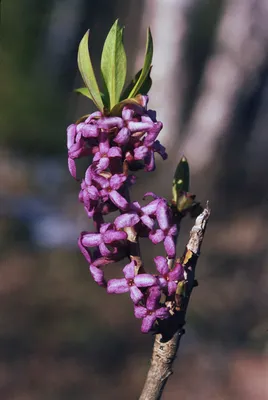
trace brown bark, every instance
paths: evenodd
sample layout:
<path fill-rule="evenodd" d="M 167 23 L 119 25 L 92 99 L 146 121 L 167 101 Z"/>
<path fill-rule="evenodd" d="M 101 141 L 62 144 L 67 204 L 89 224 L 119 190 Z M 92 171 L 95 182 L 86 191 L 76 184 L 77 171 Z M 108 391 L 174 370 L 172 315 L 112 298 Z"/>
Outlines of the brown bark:
<path fill-rule="evenodd" d="M 180 344 L 180 340 L 184 332 L 185 317 L 192 290 L 196 284 L 195 277 L 195 269 L 197 260 L 200 253 L 200 249 L 204 236 L 206 227 L 210 213 L 208 205 L 202 213 L 198 216 L 190 233 L 190 237 L 181 261 L 184 267 L 186 276 L 186 280 L 185 293 L 176 295 L 176 304 L 174 316 L 167 320 L 160 321 L 159 326 L 159 332 L 155 337 L 152 356 L 151 363 L 143 390 L 139 400 L 156 400 L 160 399 L 167 380 L 172 373 L 172 367 Z"/>

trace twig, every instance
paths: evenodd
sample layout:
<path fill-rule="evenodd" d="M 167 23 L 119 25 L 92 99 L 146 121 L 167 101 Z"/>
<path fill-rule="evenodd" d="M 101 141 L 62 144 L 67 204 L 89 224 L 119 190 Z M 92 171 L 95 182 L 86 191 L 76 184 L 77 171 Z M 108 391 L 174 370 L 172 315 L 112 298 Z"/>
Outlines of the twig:
<path fill-rule="evenodd" d="M 191 230 L 189 240 L 183 256 L 181 260 L 185 270 L 185 278 L 183 290 L 176 295 L 176 303 L 174 306 L 174 313 L 173 317 L 159 322 L 159 333 L 156 333 L 151 362 L 151 364 L 144 387 L 139 400 L 156 400 L 160 399 L 167 380 L 172 373 L 172 366 L 175 359 L 178 348 L 179 348 L 180 340 L 184 332 L 185 317 L 192 289 L 196 286 L 195 275 L 195 268 L 200 252 L 201 245 L 204 237 L 206 227 L 210 214 L 210 210 L 207 203 L 206 209 L 196 218 L 195 224 Z"/>

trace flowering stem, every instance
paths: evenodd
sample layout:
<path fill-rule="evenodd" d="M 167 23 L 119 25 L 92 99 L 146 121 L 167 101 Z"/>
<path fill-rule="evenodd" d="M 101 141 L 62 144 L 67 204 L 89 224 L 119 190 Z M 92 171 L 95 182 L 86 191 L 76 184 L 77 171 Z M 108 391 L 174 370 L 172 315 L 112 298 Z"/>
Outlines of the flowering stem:
<path fill-rule="evenodd" d="M 160 321 L 159 330 L 161 331 L 155 337 L 151 362 L 146 381 L 139 400 L 160 400 L 166 383 L 169 377 L 172 373 L 172 367 L 180 344 L 180 340 L 184 332 L 185 317 L 192 290 L 196 286 L 195 275 L 195 269 L 201 246 L 204 236 L 206 227 L 210 213 L 210 210 L 207 205 L 203 212 L 196 219 L 195 224 L 191 230 L 188 243 L 181 261 L 184 266 L 186 275 L 186 283 L 184 295 L 177 295 L 177 304 L 175 313 L 171 319 Z"/>

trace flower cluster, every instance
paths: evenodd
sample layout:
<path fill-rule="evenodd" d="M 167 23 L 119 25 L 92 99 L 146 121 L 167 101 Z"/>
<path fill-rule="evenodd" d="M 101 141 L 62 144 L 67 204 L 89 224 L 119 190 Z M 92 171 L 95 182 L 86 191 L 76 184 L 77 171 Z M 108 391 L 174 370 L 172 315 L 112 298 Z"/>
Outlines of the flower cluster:
<path fill-rule="evenodd" d="M 174 263 L 176 252 L 175 246 L 178 233 L 171 209 L 166 199 L 157 196 L 149 191 L 144 197 L 152 197 L 151 201 L 145 205 L 130 201 L 128 192 L 129 186 L 135 183 L 135 176 L 129 172 L 141 169 L 152 172 L 155 168 L 155 152 L 166 160 L 167 156 L 164 148 L 156 138 L 162 128 L 162 123 L 156 120 L 156 114 L 151 110 L 147 110 L 148 96 L 139 95 L 137 102 L 126 104 L 118 116 L 107 116 L 99 111 L 92 114 L 79 123 L 70 125 L 67 130 L 68 164 L 71 175 L 78 181 L 75 160 L 85 156 L 90 158 L 90 163 L 81 182 L 81 189 L 79 195 L 79 201 L 83 204 L 88 217 L 93 219 L 97 232 L 82 232 L 79 238 L 79 246 L 89 265 L 89 269 L 93 278 L 97 284 L 106 288 L 107 292 L 116 294 L 129 292 L 131 298 L 134 304 L 134 313 L 137 318 L 142 318 L 142 332 L 147 332 L 152 329 L 156 320 L 168 318 L 170 314 L 167 307 L 160 303 L 161 294 L 165 294 L 167 299 L 175 295 L 178 282 L 183 280 L 183 268 L 178 262 L 171 268 Z M 163 242 L 166 253 L 166 257 L 159 256 L 154 258 L 157 274 L 145 273 L 130 252 L 130 241 L 134 242 L 132 237 L 137 242 L 137 237 L 146 237 L 155 244 Z M 107 282 L 104 276 L 103 266 L 121 260 L 127 257 L 131 260 L 123 269 L 124 278 L 118 279 L 112 279 Z M 109 213 L 120 210 L 120 215 L 116 217 L 112 223 L 105 223 L 104 216 Z"/>

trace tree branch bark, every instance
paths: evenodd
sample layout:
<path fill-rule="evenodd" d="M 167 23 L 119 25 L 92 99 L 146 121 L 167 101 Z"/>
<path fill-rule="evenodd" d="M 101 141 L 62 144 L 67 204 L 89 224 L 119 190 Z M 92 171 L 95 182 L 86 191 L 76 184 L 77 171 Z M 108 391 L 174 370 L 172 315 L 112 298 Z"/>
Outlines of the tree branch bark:
<path fill-rule="evenodd" d="M 172 368 L 180 343 L 181 338 L 184 333 L 183 327 L 185 323 L 185 317 L 192 290 L 197 284 L 195 278 L 195 269 L 201 246 L 210 214 L 210 210 L 207 204 L 203 212 L 198 216 L 192 229 L 191 230 L 189 239 L 183 256 L 181 262 L 184 267 L 185 273 L 184 289 L 176 294 L 176 303 L 174 309 L 174 313 L 173 317 L 167 320 L 159 321 L 159 333 L 156 334 L 150 368 L 146 380 L 144 387 L 139 400 L 159 400 L 161 397 L 169 376 L 173 373 Z"/>

